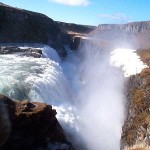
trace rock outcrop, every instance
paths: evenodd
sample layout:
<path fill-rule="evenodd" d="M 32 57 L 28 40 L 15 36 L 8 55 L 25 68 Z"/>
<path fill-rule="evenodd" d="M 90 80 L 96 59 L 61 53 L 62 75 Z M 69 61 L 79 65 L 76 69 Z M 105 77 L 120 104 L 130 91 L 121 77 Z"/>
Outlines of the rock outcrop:
<path fill-rule="evenodd" d="M 82 39 L 81 37 L 74 37 L 73 36 L 72 41 L 70 44 L 70 49 L 72 50 L 76 50 L 80 47 Z"/>
<path fill-rule="evenodd" d="M 0 102 L 3 102 L 8 110 L 9 117 L 11 125 L 11 130 L 9 138 L 5 144 L 0 147 L 1 150 L 53 150 L 51 149 L 58 150 L 71 150 L 73 149 L 71 145 L 66 139 L 63 130 L 60 125 L 55 116 L 56 116 L 56 111 L 51 108 L 53 107 L 44 103 L 32 102 L 30 102 L 27 100 L 21 102 L 19 101 L 13 101 L 7 97 L 2 95 L 0 95 Z"/>
<path fill-rule="evenodd" d="M 0 54 L 15 54 L 16 53 L 21 56 L 27 56 L 36 58 L 40 58 L 42 55 L 42 49 L 38 48 L 27 47 L 26 49 L 26 47 L 22 48 L 15 46 L 0 46 Z"/>
<path fill-rule="evenodd" d="M 92 31 L 96 29 L 96 26 L 80 25 L 71 23 L 57 22 L 56 22 L 57 24 L 60 28 L 63 34 L 64 33 L 68 33 L 62 37 L 65 37 L 62 40 L 64 41 L 62 42 L 69 45 L 71 50 L 77 50 L 79 47 L 83 37 L 88 36 L 88 34 Z"/>
<path fill-rule="evenodd" d="M 139 54 L 144 63 L 146 63 L 149 67 L 145 69 L 140 73 L 131 77 L 129 82 L 128 91 L 127 101 L 128 105 L 128 111 L 127 118 L 123 127 L 122 140 L 122 149 L 127 150 L 136 150 L 141 148 L 141 150 L 149 150 L 150 148 L 150 67 L 150 50 L 146 49 L 148 50 L 144 50 L 138 51 Z"/>

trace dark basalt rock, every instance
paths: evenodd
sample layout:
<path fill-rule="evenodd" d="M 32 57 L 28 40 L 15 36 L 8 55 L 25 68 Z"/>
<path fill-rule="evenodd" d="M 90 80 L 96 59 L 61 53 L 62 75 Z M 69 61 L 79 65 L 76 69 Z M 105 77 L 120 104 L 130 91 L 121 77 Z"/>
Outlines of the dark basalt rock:
<path fill-rule="evenodd" d="M 62 30 L 67 31 L 67 32 L 70 31 L 76 33 L 87 34 L 92 31 L 96 28 L 96 26 L 92 26 L 88 25 L 90 26 L 86 25 L 82 25 L 70 23 L 60 22 L 56 22 Z"/>
<path fill-rule="evenodd" d="M 1 101 L 0 99 L 0 145 L 4 144 L 7 140 L 10 134 L 10 130 L 11 126 L 10 125 L 10 121 L 8 117 L 7 109 L 6 109 L 4 104 L 2 99 Z"/>
<path fill-rule="evenodd" d="M 7 97 L 2 95 L 0 95 L 0 102 L 3 102 L 8 110 L 10 120 L 11 124 L 11 132 L 8 141 L 1 147 L 0 148 L 2 150 L 40 150 L 38 149 L 45 150 L 51 150 L 51 148 L 58 150 L 58 149 L 69 150 L 73 149 L 70 143 L 68 143 L 62 128 L 56 118 L 56 111 L 52 109 L 52 106 L 37 102 L 30 102 L 27 100 L 21 102 L 19 101 L 13 101 Z M 62 148 L 65 147 L 67 148 Z"/>
<path fill-rule="evenodd" d="M 47 44 L 55 48 L 63 46 L 60 40 L 61 36 L 61 32 L 59 27 L 58 27 L 54 21 L 45 15 L 38 13 L 33 12 L 21 9 L 10 7 L 12 6 L 3 5 L 5 4 L 0 3 L 0 42 L 3 43 L 13 42 L 24 43 L 42 43 Z M 56 43 L 59 42 L 61 43 Z"/>
<path fill-rule="evenodd" d="M 79 25 L 53 21 L 52 19 L 43 14 L 38 13 L 25 10 L 16 8 L 0 3 L 0 43 L 12 43 L 10 42 L 17 43 L 39 43 L 48 45 L 53 48 L 59 51 L 64 55 L 65 53 L 63 49 L 63 45 L 70 45 L 72 41 L 72 37 L 74 37 L 74 34 L 68 34 L 68 30 L 70 32 L 81 34 L 87 34 L 95 29 L 95 27 L 93 26 Z"/>
<path fill-rule="evenodd" d="M 81 43 L 82 38 L 80 37 L 74 37 L 70 45 L 71 50 L 77 50 L 79 47 Z"/>

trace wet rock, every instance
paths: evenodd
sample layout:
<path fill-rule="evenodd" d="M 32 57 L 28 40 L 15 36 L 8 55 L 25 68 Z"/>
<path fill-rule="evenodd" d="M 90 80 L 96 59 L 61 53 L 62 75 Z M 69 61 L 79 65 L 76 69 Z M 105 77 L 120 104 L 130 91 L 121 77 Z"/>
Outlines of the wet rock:
<path fill-rule="evenodd" d="M 81 39 L 82 41 L 81 37 L 73 37 L 72 41 L 70 45 L 71 50 L 77 50 L 79 47 L 81 43 Z"/>
<path fill-rule="evenodd" d="M 0 46 L 0 54 L 15 54 L 16 53 L 21 56 L 25 56 L 37 58 L 40 58 L 42 54 L 42 50 L 39 48 L 22 48 L 15 46 Z"/>
<path fill-rule="evenodd" d="M 8 115 L 8 114 L 7 110 L 3 102 L 4 101 L 0 99 L 0 145 L 4 144 L 7 140 L 10 134 L 10 128 L 11 130 L 10 121 Z"/>
<path fill-rule="evenodd" d="M 61 59 L 62 57 L 62 59 L 65 58 L 67 55 L 67 53 L 64 47 L 62 49 L 58 50 L 57 51 L 57 52 Z"/>
<path fill-rule="evenodd" d="M 13 101 L 7 97 L 2 95 L 0 95 L 0 101 L 3 102 L 8 110 L 10 120 L 11 124 L 11 132 L 8 141 L 0 148 L 3 150 L 39 150 L 37 149 L 46 150 L 51 150 L 49 146 L 54 147 L 58 142 L 57 146 L 57 150 L 62 148 L 62 145 L 68 145 L 68 149 L 64 148 L 63 150 L 69 150 L 73 149 L 70 143 L 68 143 L 62 128 L 56 118 L 56 111 L 52 109 L 52 106 L 37 102 L 30 102 L 27 100 L 21 101 L 23 102 L 17 101 Z"/>

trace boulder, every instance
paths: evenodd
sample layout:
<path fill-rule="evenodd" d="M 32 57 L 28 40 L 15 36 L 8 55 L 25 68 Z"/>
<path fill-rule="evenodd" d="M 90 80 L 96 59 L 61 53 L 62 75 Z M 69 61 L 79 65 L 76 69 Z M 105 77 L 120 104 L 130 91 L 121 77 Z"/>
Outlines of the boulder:
<path fill-rule="evenodd" d="M 53 147 L 54 150 L 61 149 L 65 150 L 69 150 L 73 149 L 71 145 L 67 140 L 64 133 L 62 128 L 56 118 L 56 112 L 52 107 L 51 105 L 48 105 L 44 103 L 34 102 L 30 102 L 27 100 L 22 101 L 22 102 L 18 101 L 14 101 L 5 96 L 1 95 L 0 96 L 0 101 L 3 102 L 8 110 L 10 122 L 11 124 L 11 132 L 9 138 L 6 143 L 2 145 L 0 149 L 5 150 L 49 150 Z"/>

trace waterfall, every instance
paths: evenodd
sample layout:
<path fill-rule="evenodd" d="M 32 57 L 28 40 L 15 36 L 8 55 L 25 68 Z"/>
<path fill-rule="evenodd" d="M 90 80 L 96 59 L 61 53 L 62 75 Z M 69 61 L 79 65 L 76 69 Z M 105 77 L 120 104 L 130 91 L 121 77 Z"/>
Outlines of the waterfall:
<path fill-rule="evenodd" d="M 136 54 L 136 50 L 130 49 L 120 48 L 113 50 L 102 49 L 97 43 L 93 44 L 90 40 L 89 42 L 84 43 L 77 53 L 72 53 L 68 55 L 66 61 L 63 63 L 67 78 L 69 79 L 69 83 L 71 83 L 73 90 L 73 98 L 75 110 L 75 115 L 76 117 L 72 119 L 74 126 L 69 128 L 64 126 L 65 129 L 72 134 L 68 137 L 75 143 L 77 149 L 80 150 L 86 149 L 87 150 L 120 150 L 120 144 L 122 129 L 124 122 L 125 117 L 126 89 L 126 82 L 129 76 L 134 75 L 140 72 L 147 67 L 140 59 L 140 57 Z"/>
<path fill-rule="evenodd" d="M 124 91 L 125 89 L 125 83 L 126 77 L 140 72 L 143 68 L 147 67 L 140 60 L 134 50 L 124 49 L 120 49 L 109 51 L 101 49 L 99 46 L 89 43 L 85 43 L 78 52 L 70 52 L 65 61 L 62 62 L 55 50 L 47 46 L 42 47 L 42 58 L 37 58 L 22 56 L 18 53 L 14 54 L 0 55 L 0 93 L 1 93 L 13 99 L 23 100 L 27 99 L 31 101 L 35 101 L 44 102 L 52 105 L 57 111 L 57 116 L 66 133 L 68 138 L 72 141 L 77 150 L 120 150 L 120 145 L 121 131 L 125 116 L 124 114 L 125 100 L 126 100 Z"/>
<path fill-rule="evenodd" d="M 43 50 L 43 58 L 36 58 L 31 57 L 21 56 L 18 54 L 4 55 L 0 55 L 0 93 L 1 93 L 13 99 L 24 100 L 24 99 L 28 99 L 32 101 L 36 101 L 45 102 L 49 104 L 57 105 L 62 103 L 62 99 L 68 101 L 69 97 L 68 98 L 69 89 L 67 89 L 67 81 L 64 75 L 61 67 L 59 64 L 60 59 L 59 58 L 57 54 L 53 49 L 49 48 L 49 51 L 51 51 L 51 56 L 48 51 L 48 47 L 44 47 Z"/>

